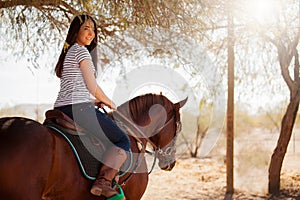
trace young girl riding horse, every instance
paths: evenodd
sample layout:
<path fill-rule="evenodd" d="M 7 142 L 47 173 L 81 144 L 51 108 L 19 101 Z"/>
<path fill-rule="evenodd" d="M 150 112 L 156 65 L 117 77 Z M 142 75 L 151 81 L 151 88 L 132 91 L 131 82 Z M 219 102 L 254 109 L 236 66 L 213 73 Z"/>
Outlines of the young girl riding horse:
<path fill-rule="evenodd" d="M 97 69 L 96 62 L 96 58 L 91 55 L 93 50 L 96 51 L 97 41 L 97 29 L 95 20 L 90 15 L 79 15 L 74 18 L 70 25 L 63 49 L 61 53 L 55 69 L 56 74 L 60 79 L 60 91 L 53 107 L 63 112 L 71 118 L 80 126 L 86 129 L 93 134 L 103 142 L 107 149 L 102 161 L 103 165 L 96 180 L 91 188 L 90 192 L 97 196 L 103 195 L 108 198 L 112 197 L 116 199 L 118 192 L 112 188 L 112 181 L 118 171 L 126 159 L 126 151 L 129 151 L 130 143 L 126 134 L 110 119 L 104 114 L 94 107 L 94 103 L 101 102 L 112 109 L 116 109 L 115 105 L 111 99 L 109 99 L 97 83 L 95 75 Z M 95 99 L 93 100 L 90 98 L 91 94 Z"/>

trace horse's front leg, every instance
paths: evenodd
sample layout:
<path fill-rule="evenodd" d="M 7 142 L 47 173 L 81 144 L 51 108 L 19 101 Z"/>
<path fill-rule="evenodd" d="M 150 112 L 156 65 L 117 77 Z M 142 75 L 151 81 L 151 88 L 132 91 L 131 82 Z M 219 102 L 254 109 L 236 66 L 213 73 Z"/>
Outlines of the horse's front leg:
<path fill-rule="evenodd" d="M 148 181 L 148 173 L 139 173 L 132 175 L 132 176 L 123 188 L 125 194 L 126 200 L 140 200 L 142 197 L 147 187 Z"/>

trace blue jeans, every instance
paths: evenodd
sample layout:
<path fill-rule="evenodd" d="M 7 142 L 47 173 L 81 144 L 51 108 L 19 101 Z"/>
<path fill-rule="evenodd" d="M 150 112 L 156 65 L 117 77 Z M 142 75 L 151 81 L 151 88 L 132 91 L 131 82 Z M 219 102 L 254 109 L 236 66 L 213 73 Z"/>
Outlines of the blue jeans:
<path fill-rule="evenodd" d="M 107 116 L 103 113 L 96 109 L 92 103 L 78 103 L 80 104 L 75 104 L 58 107 L 54 108 L 61 111 L 74 120 L 78 125 L 87 130 L 97 138 L 102 141 L 102 142 L 108 149 L 111 145 L 115 145 L 125 150 L 125 151 L 129 151 L 130 146 L 130 142 L 128 136 Z"/>

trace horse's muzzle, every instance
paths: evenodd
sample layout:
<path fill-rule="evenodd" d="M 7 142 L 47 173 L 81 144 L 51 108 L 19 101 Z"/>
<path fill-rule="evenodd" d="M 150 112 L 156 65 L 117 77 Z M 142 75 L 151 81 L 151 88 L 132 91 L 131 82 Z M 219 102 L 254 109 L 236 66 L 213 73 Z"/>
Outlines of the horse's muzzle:
<path fill-rule="evenodd" d="M 165 163 L 159 162 L 159 167 L 163 170 L 167 171 L 171 171 L 175 165 L 176 163 L 176 161 L 175 161 L 171 163 Z"/>

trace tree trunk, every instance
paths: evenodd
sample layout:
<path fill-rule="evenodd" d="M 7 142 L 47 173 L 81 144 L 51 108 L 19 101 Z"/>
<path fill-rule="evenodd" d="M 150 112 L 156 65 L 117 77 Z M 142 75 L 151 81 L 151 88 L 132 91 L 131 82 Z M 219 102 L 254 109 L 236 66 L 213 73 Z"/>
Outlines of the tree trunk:
<path fill-rule="evenodd" d="M 282 120 L 281 127 L 280 135 L 278 140 L 277 145 L 272 155 L 270 164 L 269 169 L 269 193 L 272 194 L 279 194 L 280 190 L 280 174 L 283 162 L 291 136 L 294 124 L 299 106 L 299 90 L 297 87 L 296 91 L 297 91 L 290 100 L 290 102 L 288 106 L 285 114 Z"/>
<path fill-rule="evenodd" d="M 232 12 L 232 1 L 228 1 L 228 14 L 227 12 L 228 20 L 227 18 L 228 26 L 228 42 L 227 46 L 228 58 L 227 62 L 228 66 L 228 83 L 227 81 L 228 89 L 227 110 L 226 123 L 227 127 L 226 128 L 226 192 L 228 195 L 234 193 L 234 77 L 234 62 L 235 58 L 234 49 L 235 44 L 234 33 L 234 20 Z"/>

